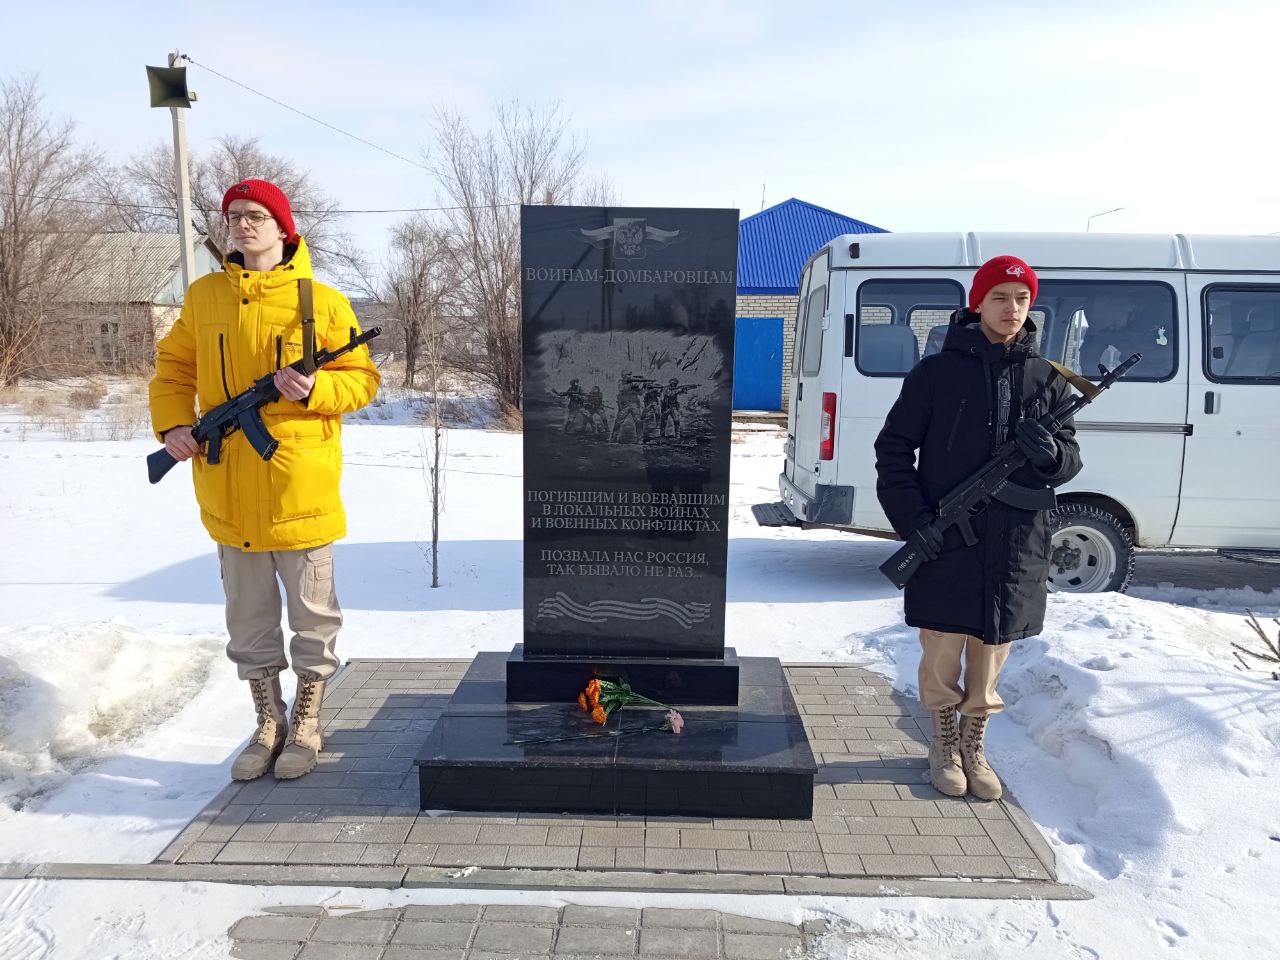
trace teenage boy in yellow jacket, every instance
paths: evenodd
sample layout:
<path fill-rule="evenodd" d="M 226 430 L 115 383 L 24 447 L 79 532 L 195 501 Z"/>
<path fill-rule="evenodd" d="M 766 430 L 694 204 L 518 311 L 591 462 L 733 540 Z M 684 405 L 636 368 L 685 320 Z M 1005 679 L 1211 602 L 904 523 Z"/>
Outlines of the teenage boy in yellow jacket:
<path fill-rule="evenodd" d="M 232 776 L 241 781 L 260 777 L 273 764 L 277 778 L 297 778 L 313 769 L 322 746 L 318 717 L 325 684 L 340 663 L 333 649 L 342 618 L 334 586 L 332 544 L 347 533 L 339 488 L 341 415 L 366 405 L 376 393 L 380 376 L 363 346 L 307 376 L 287 367 L 303 355 L 299 280 L 313 283 L 316 349 L 345 345 L 359 325 L 347 299 L 336 290 L 314 281 L 305 241 L 297 234 L 287 197 L 274 183 L 250 178 L 229 188 L 221 202 L 234 250 L 226 259 L 223 272 L 201 277 L 189 287 L 178 322 L 160 342 L 149 396 L 153 429 L 175 460 L 191 460 L 200 518 L 217 545 L 226 600 L 227 653 L 250 688 L 258 723 L 248 747 L 233 761 Z M 279 445 L 271 460 L 263 461 L 238 431 L 223 442 L 219 464 L 208 464 L 190 429 L 197 415 L 236 395 L 273 370 L 281 399 L 262 408 L 263 421 Z M 299 678 L 292 716 L 287 718 L 278 674 L 291 663 Z M 286 661 L 278 581 L 284 588 L 292 637 Z"/>

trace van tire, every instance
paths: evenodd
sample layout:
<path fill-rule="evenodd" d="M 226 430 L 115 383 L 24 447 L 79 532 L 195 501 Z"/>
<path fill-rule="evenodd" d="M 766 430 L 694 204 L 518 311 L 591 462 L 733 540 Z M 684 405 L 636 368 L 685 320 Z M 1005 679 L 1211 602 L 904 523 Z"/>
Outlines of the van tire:
<path fill-rule="evenodd" d="M 1134 572 L 1135 550 L 1132 536 L 1122 520 L 1105 507 L 1079 502 L 1066 502 L 1049 514 L 1050 555 L 1048 588 L 1054 592 L 1122 592 L 1128 587 Z"/>

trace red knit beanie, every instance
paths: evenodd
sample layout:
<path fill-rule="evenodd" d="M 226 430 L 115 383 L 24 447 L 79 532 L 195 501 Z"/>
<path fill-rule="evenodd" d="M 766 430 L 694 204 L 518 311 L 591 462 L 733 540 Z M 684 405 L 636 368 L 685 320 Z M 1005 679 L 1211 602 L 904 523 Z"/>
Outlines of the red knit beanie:
<path fill-rule="evenodd" d="M 976 273 L 969 294 L 969 308 L 976 310 L 992 287 L 1007 282 L 1018 282 L 1030 287 L 1031 302 L 1034 303 L 1038 288 L 1038 279 L 1031 267 L 1019 258 L 1011 255 L 1001 255 L 993 258 L 984 263 Z"/>
<path fill-rule="evenodd" d="M 252 201 L 260 204 L 266 208 L 286 235 L 286 242 L 293 242 L 297 236 L 288 198 L 278 186 L 265 180 L 250 178 L 235 184 L 226 191 L 222 201 L 222 213 L 225 218 L 232 201 L 239 199 Z"/>

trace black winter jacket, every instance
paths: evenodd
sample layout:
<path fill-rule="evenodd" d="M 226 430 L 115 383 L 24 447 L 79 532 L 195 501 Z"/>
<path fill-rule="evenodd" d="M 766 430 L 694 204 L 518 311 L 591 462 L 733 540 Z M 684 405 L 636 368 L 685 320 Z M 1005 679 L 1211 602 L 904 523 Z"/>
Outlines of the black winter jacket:
<path fill-rule="evenodd" d="M 903 538 L 933 518 L 940 499 L 985 463 L 996 449 L 996 385 L 1003 367 L 1011 367 L 1012 399 L 1007 438 L 1020 418 L 1038 418 L 1069 396 L 1069 384 L 1033 349 L 1035 325 L 1029 320 L 1012 344 L 992 344 L 981 331 L 977 314 L 965 309 L 954 313 L 942 350 L 921 360 L 908 374 L 875 444 L 878 498 L 893 528 Z M 905 589 L 906 622 L 909 626 L 975 635 L 990 643 L 1003 643 L 1040 633 L 1046 605 L 1049 546 L 1048 512 L 1024 510 L 992 501 L 972 520 L 979 544 L 968 548 L 956 527 L 946 530 L 941 556 L 922 565 Z M 1012 482 L 1039 489 L 1061 485 L 1076 475 L 1082 466 L 1073 422 L 1068 420 L 1055 434 L 1059 449 L 1058 465 L 1046 474 L 1027 463 L 1012 474 Z"/>

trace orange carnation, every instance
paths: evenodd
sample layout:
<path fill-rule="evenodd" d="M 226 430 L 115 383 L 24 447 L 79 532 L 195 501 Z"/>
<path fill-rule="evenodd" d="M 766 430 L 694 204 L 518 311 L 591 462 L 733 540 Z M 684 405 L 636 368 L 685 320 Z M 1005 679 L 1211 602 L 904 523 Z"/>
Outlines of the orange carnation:
<path fill-rule="evenodd" d="M 592 717 L 595 722 L 601 725 L 605 724 L 607 720 L 607 714 L 605 710 L 597 704 L 592 711 Z"/>
<path fill-rule="evenodd" d="M 588 708 L 586 700 L 585 693 L 580 692 L 577 698 L 577 702 L 583 711 L 588 711 Z"/>

